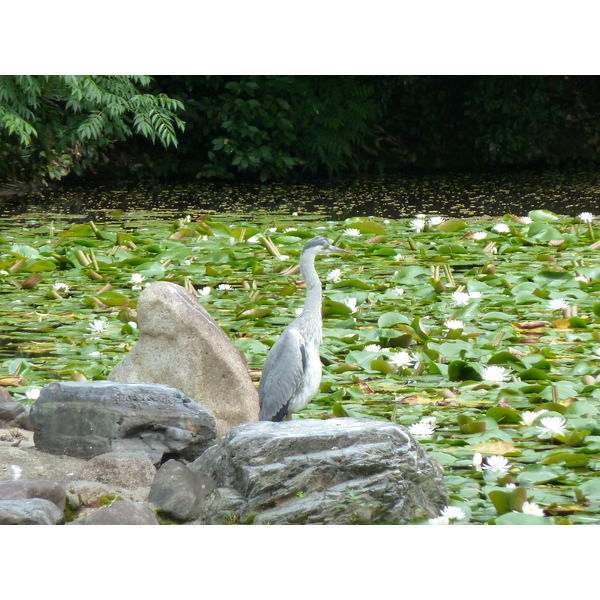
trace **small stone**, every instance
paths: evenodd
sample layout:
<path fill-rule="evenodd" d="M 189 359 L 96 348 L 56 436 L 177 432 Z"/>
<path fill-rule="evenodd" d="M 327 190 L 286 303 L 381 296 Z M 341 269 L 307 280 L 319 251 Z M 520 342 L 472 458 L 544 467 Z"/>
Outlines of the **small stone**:
<path fill-rule="evenodd" d="M 214 483 L 210 478 L 198 473 L 194 473 L 186 466 L 176 460 L 170 460 L 161 466 L 157 472 L 151 487 L 148 499 L 158 510 L 179 521 L 193 520 L 199 516 L 201 505 L 205 498 L 214 488 Z"/>
<path fill-rule="evenodd" d="M 59 484 L 53 481 L 43 480 L 19 479 L 12 481 L 0 481 L 0 500 L 10 500 L 40 498 L 48 500 L 54 503 L 61 512 L 65 509 L 66 493 L 63 487 Z"/>
<path fill-rule="evenodd" d="M 156 473 L 156 469 L 149 455 L 144 452 L 121 452 L 117 451 L 96 456 L 88 461 L 81 475 L 86 479 L 107 484 L 119 488 L 126 488 L 131 489 L 150 486 Z"/>

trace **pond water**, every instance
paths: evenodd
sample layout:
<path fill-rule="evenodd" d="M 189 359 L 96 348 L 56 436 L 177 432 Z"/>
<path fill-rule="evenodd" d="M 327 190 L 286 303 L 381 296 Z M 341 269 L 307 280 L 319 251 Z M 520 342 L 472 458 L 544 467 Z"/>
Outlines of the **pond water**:
<path fill-rule="evenodd" d="M 284 214 L 298 213 L 300 219 L 313 216 L 341 220 L 355 216 L 374 216 L 385 218 L 411 217 L 420 213 L 466 218 L 482 216 L 501 216 L 506 213 L 523 214 L 530 210 L 541 208 L 561 214 L 574 216 L 583 211 L 595 212 L 600 203 L 600 176 L 595 172 L 522 171 L 509 173 L 429 173 L 365 179 L 319 180 L 289 184 L 233 184 L 209 182 L 190 184 L 159 184 L 151 182 L 120 184 L 56 185 L 20 199 L 0 198 L 0 218 L 34 217 L 41 215 L 52 218 L 69 215 L 76 221 L 96 220 L 101 222 L 104 216 L 117 210 L 130 211 L 151 211 L 154 217 L 172 218 L 183 214 L 214 213 L 237 213 L 247 215 L 266 212 Z"/>

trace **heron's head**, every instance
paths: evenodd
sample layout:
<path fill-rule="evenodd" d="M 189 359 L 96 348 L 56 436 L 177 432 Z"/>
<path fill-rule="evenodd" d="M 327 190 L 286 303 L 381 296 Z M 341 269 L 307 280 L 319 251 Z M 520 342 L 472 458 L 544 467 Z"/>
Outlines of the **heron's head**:
<path fill-rule="evenodd" d="M 315 255 L 320 254 L 328 254 L 332 253 L 351 254 L 348 251 L 333 245 L 330 241 L 325 238 L 320 236 L 316 236 L 307 242 L 303 249 L 302 253 L 313 252 Z"/>

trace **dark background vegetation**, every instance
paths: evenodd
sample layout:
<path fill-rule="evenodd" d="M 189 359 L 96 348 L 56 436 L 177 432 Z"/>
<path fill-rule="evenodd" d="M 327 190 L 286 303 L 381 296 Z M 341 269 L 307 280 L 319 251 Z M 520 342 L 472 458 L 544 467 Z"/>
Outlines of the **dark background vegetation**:
<path fill-rule="evenodd" d="M 247 178 L 265 181 L 318 176 L 394 173 L 418 169 L 484 169 L 533 166 L 596 166 L 600 158 L 600 80 L 592 76 L 170 76 L 0 76 L 0 182 L 35 182 L 66 178 L 99 177 L 111 179 L 154 178 L 160 179 Z"/>

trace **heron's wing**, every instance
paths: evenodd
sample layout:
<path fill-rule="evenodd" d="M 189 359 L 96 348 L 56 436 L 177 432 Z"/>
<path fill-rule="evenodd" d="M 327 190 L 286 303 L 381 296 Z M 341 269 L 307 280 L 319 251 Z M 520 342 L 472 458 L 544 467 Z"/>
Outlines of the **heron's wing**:
<path fill-rule="evenodd" d="M 260 420 L 272 420 L 281 421 L 287 414 L 289 405 L 291 400 L 304 383 L 304 378 L 307 367 L 306 342 L 300 331 L 292 327 L 288 327 L 282 334 L 270 351 L 264 364 L 258 390 L 260 403 Z"/>

